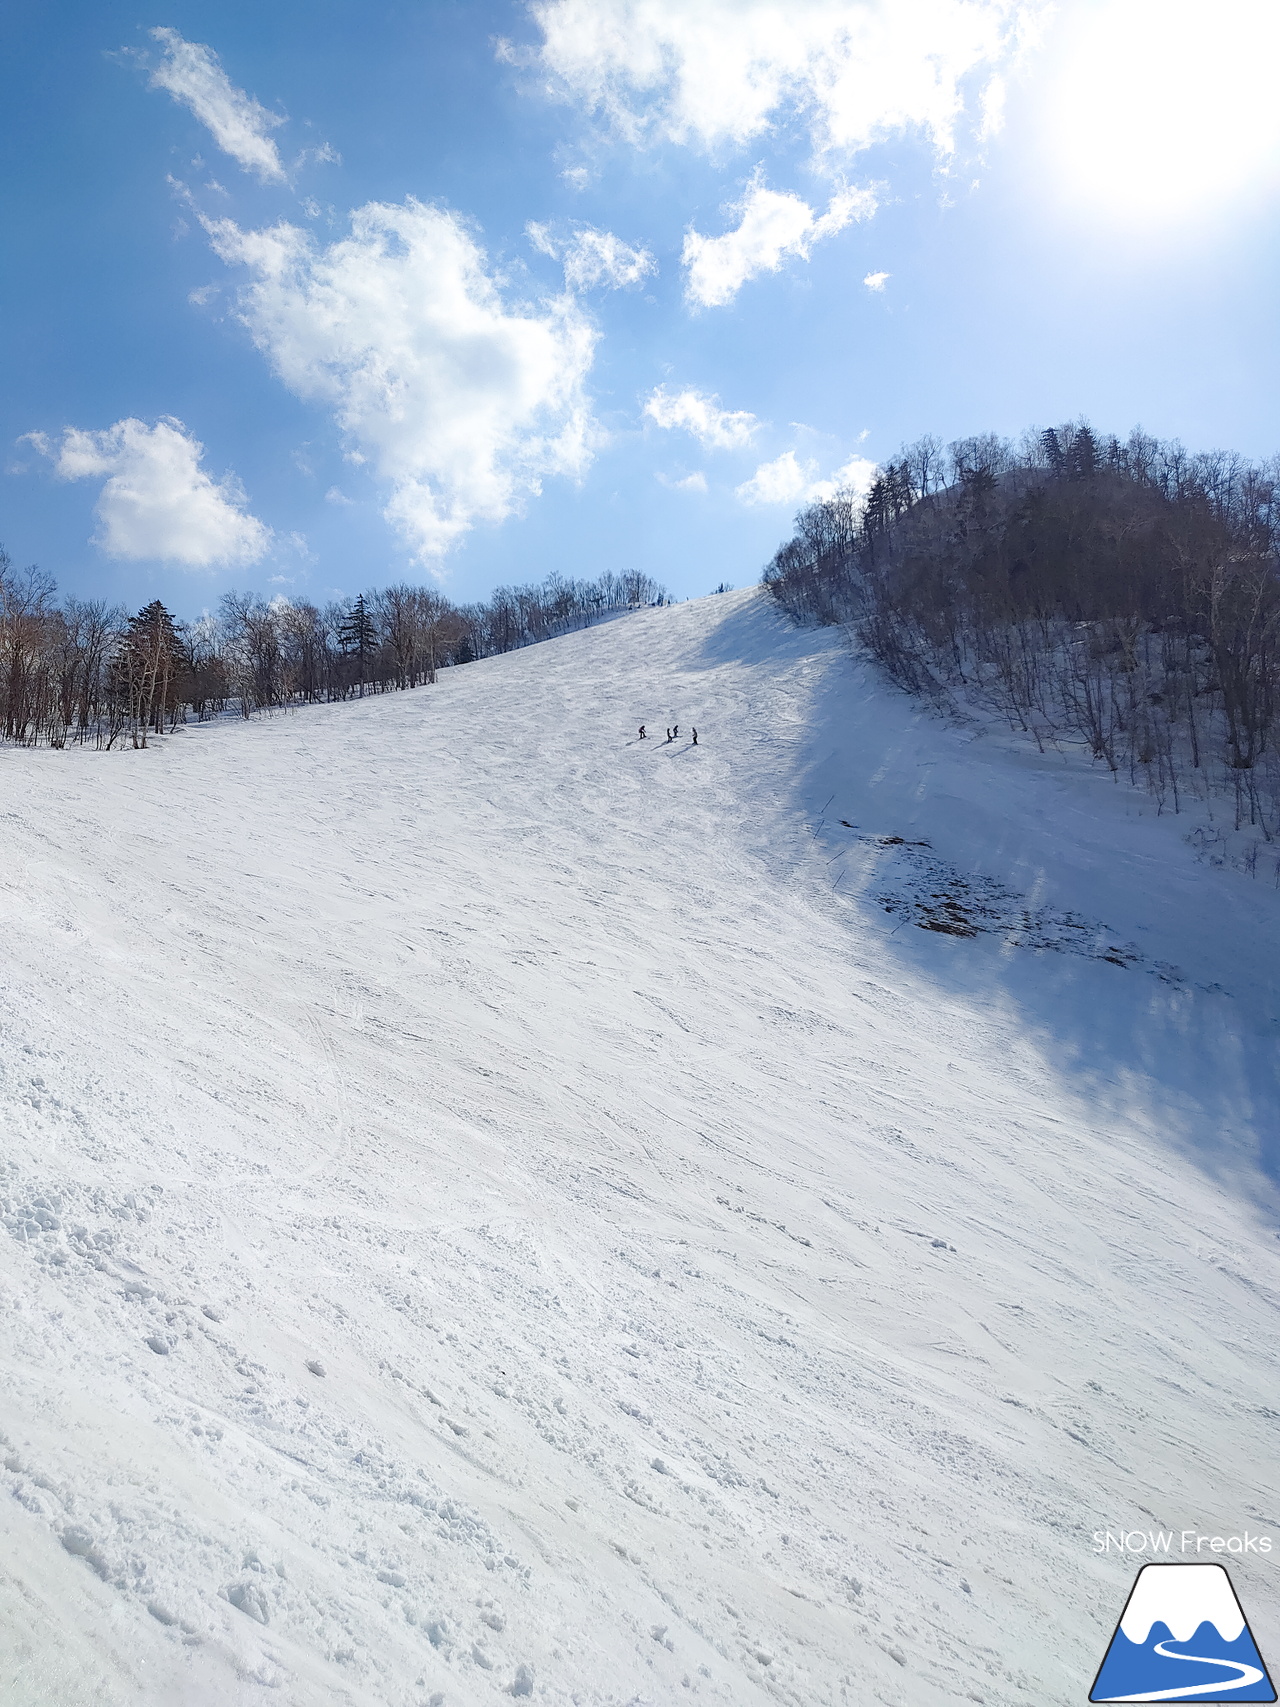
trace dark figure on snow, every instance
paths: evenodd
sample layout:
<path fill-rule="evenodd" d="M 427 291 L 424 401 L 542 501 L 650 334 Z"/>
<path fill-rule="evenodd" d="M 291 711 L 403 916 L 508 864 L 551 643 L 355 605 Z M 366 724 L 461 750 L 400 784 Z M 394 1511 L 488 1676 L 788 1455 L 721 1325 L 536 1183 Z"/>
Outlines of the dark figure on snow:
<path fill-rule="evenodd" d="M 667 742 L 670 743 L 674 738 L 670 726 L 667 729 Z"/>
<path fill-rule="evenodd" d="M 643 739 L 647 738 L 645 725 L 642 724 L 639 728 L 639 738 Z"/>
<path fill-rule="evenodd" d="M 678 738 L 679 732 L 679 726 L 675 725 L 673 732 L 673 738 Z"/>
<path fill-rule="evenodd" d="M 698 743 L 698 736 L 696 728 L 695 726 L 692 730 L 692 745 L 696 746 Z"/>

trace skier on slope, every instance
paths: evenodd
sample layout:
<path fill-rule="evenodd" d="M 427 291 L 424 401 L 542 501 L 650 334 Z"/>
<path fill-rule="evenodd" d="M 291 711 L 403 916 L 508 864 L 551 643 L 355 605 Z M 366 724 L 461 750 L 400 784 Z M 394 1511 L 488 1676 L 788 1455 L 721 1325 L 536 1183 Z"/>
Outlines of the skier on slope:
<path fill-rule="evenodd" d="M 643 723 L 639 728 L 639 739 L 646 739 L 646 729 Z"/>
<path fill-rule="evenodd" d="M 673 739 L 678 739 L 679 731 L 679 726 L 675 725 L 673 731 Z"/>
<path fill-rule="evenodd" d="M 692 730 L 692 745 L 698 745 L 698 736 L 696 728 L 695 726 Z"/>

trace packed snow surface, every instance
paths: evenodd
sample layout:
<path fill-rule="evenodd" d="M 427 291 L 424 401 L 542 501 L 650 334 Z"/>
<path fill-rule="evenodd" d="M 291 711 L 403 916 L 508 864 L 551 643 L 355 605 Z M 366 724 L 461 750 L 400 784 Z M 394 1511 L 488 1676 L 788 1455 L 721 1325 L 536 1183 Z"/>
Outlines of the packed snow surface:
<path fill-rule="evenodd" d="M 8 1707 L 349 1703 L 357 1707 L 538 1703 L 1065 1704 L 1084 1699 L 1134 1577 L 1134 1558 L 1094 1550 L 1099 1530 L 1275 1538 L 1275 1551 L 1228 1561 L 1263 1652 L 1280 1649 L 1280 1394 L 1277 1385 L 1280 894 L 1264 883 L 1198 863 L 1178 821 L 1095 771 L 936 721 L 860 669 L 837 633 L 792 630 L 755 591 L 654 610 L 443 675 L 439 686 L 244 723 L 188 728 L 144 751 L 0 753 L 0 1458 L 0 1697 Z"/>

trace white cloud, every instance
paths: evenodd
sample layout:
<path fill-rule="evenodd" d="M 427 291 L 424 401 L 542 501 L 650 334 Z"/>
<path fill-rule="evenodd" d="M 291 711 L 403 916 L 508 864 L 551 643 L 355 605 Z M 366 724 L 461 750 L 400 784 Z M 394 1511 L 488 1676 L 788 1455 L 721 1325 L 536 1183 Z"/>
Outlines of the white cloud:
<path fill-rule="evenodd" d="M 892 275 L 887 272 L 882 271 L 867 274 L 863 280 L 864 285 L 869 289 L 876 292 L 883 292 L 886 283 Z"/>
<path fill-rule="evenodd" d="M 550 227 L 544 223 L 528 221 L 525 228 L 526 235 L 536 251 L 558 260 L 561 252 L 560 246 L 552 235 Z"/>
<path fill-rule="evenodd" d="M 648 251 L 631 247 L 613 234 L 588 227 L 577 233 L 564 254 L 565 283 L 572 289 L 586 289 L 598 284 L 613 288 L 626 288 L 657 271 L 656 261 Z"/>
<path fill-rule="evenodd" d="M 615 235 L 589 226 L 578 227 L 571 238 L 563 241 L 554 236 L 547 225 L 530 222 L 526 227 L 526 233 L 536 249 L 553 258 L 562 259 L 566 286 L 572 291 L 581 291 L 601 285 L 611 289 L 627 288 L 658 270 L 652 253 L 628 245 Z"/>
<path fill-rule="evenodd" d="M 56 450 L 43 435 L 31 435 L 32 441 L 55 461 L 55 474 L 67 480 L 106 476 L 95 510 L 99 523 L 93 540 L 112 559 L 162 560 L 194 569 L 248 565 L 262 558 L 272 539 L 271 530 L 247 511 L 245 496 L 233 475 L 216 482 L 200 467 L 204 447 L 173 417 L 163 417 L 152 428 L 134 418 L 123 419 L 102 432 L 67 428 Z"/>
<path fill-rule="evenodd" d="M 174 99 L 184 105 L 208 128 L 219 147 L 245 170 L 254 172 L 264 182 L 284 182 L 286 176 L 270 132 L 286 120 L 266 109 L 230 82 L 215 53 L 207 46 L 186 41 L 173 29 L 155 28 L 150 34 L 165 47 L 164 59 L 151 76 L 151 86 L 166 89 Z"/>
<path fill-rule="evenodd" d="M 743 198 L 732 210 L 740 215 L 738 227 L 714 239 L 690 230 L 685 238 L 681 260 L 687 269 L 686 294 L 698 306 L 722 306 L 730 302 L 746 281 L 765 271 L 777 271 L 786 257 L 795 254 L 807 259 L 815 243 L 855 221 L 872 216 L 877 205 L 875 192 L 869 189 L 843 190 L 833 198 L 826 213 L 820 216 L 800 197 L 767 189 L 757 171 Z"/>
<path fill-rule="evenodd" d="M 699 470 L 683 477 L 672 477 L 660 472 L 656 476 L 659 482 L 673 490 L 705 494 L 708 488 L 705 475 Z"/>
<path fill-rule="evenodd" d="M 592 175 L 587 167 L 579 165 L 574 167 L 570 167 L 561 172 L 561 178 L 569 188 L 579 191 L 586 190 Z"/>
<path fill-rule="evenodd" d="M 878 464 L 854 453 L 845 463 L 826 478 L 814 481 L 802 495 L 807 502 L 829 499 L 838 491 L 851 490 L 858 499 L 864 498 L 870 490 L 878 471 Z"/>
<path fill-rule="evenodd" d="M 986 82 L 1014 53 L 1042 8 L 1041 0 L 536 0 L 531 9 L 544 37 L 536 60 L 563 92 L 604 117 L 633 143 L 665 139 L 710 150 L 749 143 L 792 115 L 804 117 L 817 153 L 847 155 L 897 131 L 923 131 L 940 153 L 951 152 L 971 81 Z M 996 103 L 988 100 L 983 118 L 989 125 Z"/>
<path fill-rule="evenodd" d="M 370 203 L 352 213 L 351 236 L 321 249 L 310 233 L 285 223 L 260 231 L 242 231 L 230 220 L 206 223 L 215 248 L 225 261 L 247 267 L 253 280 L 240 294 L 239 315 L 281 379 L 298 396 L 328 405 L 348 440 L 348 459 L 369 465 L 391 492 L 384 513 L 422 560 L 440 556 L 478 520 L 498 522 L 515 512 L 547 474 L 577 475 L 590 461 L 594 428 L 583 386 L 593 358 L 595 333 L 571 298 L 508 307 L 474 237 L 457 215 L 410 199 L 402 205 Z"/>
<path fill-rule="evenodd" d="M 1003 130 L 1007 90 L 1005 79 L 998 75 L 992 75 L 983 90 L 980 99 L 981 123 L 979 127 L 980 140 L 986 140 Z"/>
<path fill-rule="evenodd" d="M 301 168 L 309 162 L 317 164 L 342 164 L 342 155 L 326 141 L 313 148 L 301 150 L 295 162 L 295 168 Z"/>
<path fill-rule="evenodd" d="M 737 487 L 735 493 L 741 502 L 752 506 L 791 503 L 799 499 L 817 471 L 817 465 L 812 463 L 800 465 L 794 451 L 789 450 L 771 462 L 761 464 L 751 478 Z"/>
<path fill-rule="evenodd" d="M 757 418 L 748 411 L 729 411 L 721 408 L 717 397 L 704 394 L 694 389 L 686 389 L 673 395 L 668 393 L 665 386 L 658 386 L 644 404 L 644 415 L 662 429 L 682 429 L 693 435 L 707 448 L 722 449 L 743 448 L 749 444 L 759 424 Z"/>
<path fill-rule="evenodd" d="M 855 454 L 842 466 L 825 479 L 818 478 L 818 464 L 810 460 L 802 464 L 792 449 L 770 462 L 760 465 L 753 476 L 734 490 L 740 502 L 751 506 L 774 505 L 821 501 L 832 497 L 838 490 L 852 489 L 859 498 L 866 495 L 876 475 L 877 464 Z"/>

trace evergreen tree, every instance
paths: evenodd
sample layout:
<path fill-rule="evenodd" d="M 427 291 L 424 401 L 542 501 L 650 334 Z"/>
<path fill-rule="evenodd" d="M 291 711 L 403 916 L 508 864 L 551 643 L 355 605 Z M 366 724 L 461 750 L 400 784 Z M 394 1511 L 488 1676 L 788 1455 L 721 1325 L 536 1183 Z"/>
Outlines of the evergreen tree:
<path fill-rule="evenodd" d="M 1067 459 L 1067 472 L 1070 479 L 1090 479 L 1096 471 L 1099 459 L 1097 443 L 1094 435 L 1088 425 L 1081 425 L 1074 434 Z"/>
<path fill-rule="evenodd" d="M 910 509 L 917 496 L 909 461 L 904 458 L 898 462 L 889 464 L 885 476 L 886 494 L 891 515 L 895 519 Z"/>
<path fill-rule="evenodd" d="M 863 526 L 865 534 L 870 537 L 882 531 L 889 520 L 891 500 L 889 484 L 883 476 L 878 474 L 874 480 L 868 493 L 863 514 Z"/>
<path fill-rule="evenodd" d="M 353 602 L 338 628 L 338 640 L 345 654 L 357 656 L 361 697 L 367 677 L 367 664 L 377 648 L 377 628 L 368 609 L 365 597 L 362 593 Z"/>
<path fill-rule="evenodd" d="M 125 635 L 115 657 L 112 676 L 114 692 L 135 747 L 146 747 L 148 731 L 162 734 L 166 717 L 176 724 L 179 707 L 177 687 L 183 653 L 174 618 L 157 599 L 129 619 Z"/>
<path fill-rule="evenodd" d="M 1066 461 L 1057 431 L 1049 427 L 1040 434 L 1040 446 L 1049 467 L 1055 475 L 1062 475 L 1065 471 Z"/>

